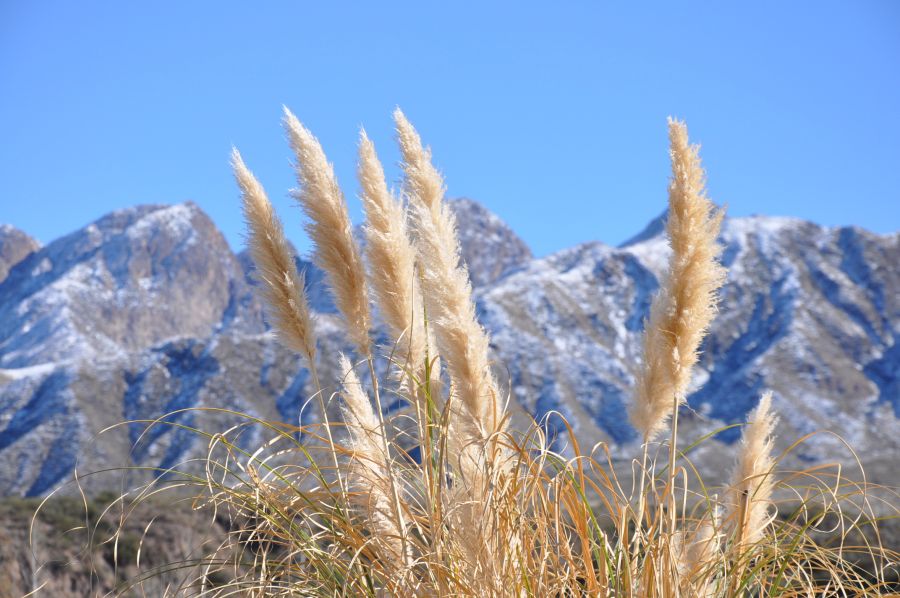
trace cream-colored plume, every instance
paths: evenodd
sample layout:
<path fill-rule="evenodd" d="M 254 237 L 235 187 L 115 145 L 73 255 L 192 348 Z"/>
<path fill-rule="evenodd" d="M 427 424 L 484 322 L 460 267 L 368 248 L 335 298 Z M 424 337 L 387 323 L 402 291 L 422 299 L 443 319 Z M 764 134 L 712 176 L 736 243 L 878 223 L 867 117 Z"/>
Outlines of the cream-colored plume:
<path fill-rule="evenodd" d="M 360 133 L 358 175 L 361 186 L 361 194 L 366 216 L 366 251 L 369 263 L 370 283 L 374 291 L 380 310 L 394 340 L 398 341 L 397 354 L 402 361 L 406 362 L 414 375 L 418 376 L 423 369 L 427 353 L 423 305 L 416 272 L 416 259 L 415 250 L 408 235 L 405 210 L 398 200 L 391 194 L 387 187 L 382 166 L 377 156 L 374 145 L 364 131 Z"/>
<path fill-rule="evenodd" d="M 744 429 L 740 446 L 740 453 L 733 472 L 728 494 L 728 523 L 734 532 L 735 542 L 740 552 L 756 543 L 763 537 L 766 526 L 773 520 L 770 512 L 774 482 L 773 433 L 777 420 L 771 410 L 772 393 L 767 391 L 762 397 L 757 407 L 750 416 L 750 421 Z"/>
<path fill-rule="evenodd" d="M 461 260 L 453 213 L 443 200 L 444 188 L 442 177 L 430 162 L 430 153 L 422 145 L 417 133 L 399 109 L 394 112 L 405 173 L 405 191 L 409 197 L 421 273 L 422 289 L 430 330 L 434 330 L 438 350 L 450 376 L 451 392 L 447 446 L 460 483 L 444 493 L 444 506 L 452 531 L 448 538 L 465 566 L 462 574 L 472 587 L 491 588 L 490 593 L 503 592 L 503 555 L 516 553 L 517 540 L 503 534 L 492 517 L 494 510 L 493 502 L 501 499 L 490 492 L 492 473 L 506 470 L 511 462 L 494 434 L 504 431 L 506 424 L 505 407 L 489 362 L 489 337 L 477 321 L 466 265 Z"/>
<path fill-rule="evenodd" d="M 311 369 L 315 368 L 316 337 L 304 288 L 302 275 L 298 274 L 292 252 L 283 232 L 283 228 L 268 199 L 263 188 L 244 163 L 237 149 L 232 150 L 232 164 L 235 176 L 242 192 L 243 212 L 249 232 L 248 246 L 261 283 L 259 289 L 267 306 L 273 328 L 282 344 L 306 358 Z"/>
<path fill-rule="evenodd" d="M 643 366 L 637 378 L 635 396 L 631 411 L 632 421 L 646 442 L 653 440 L 662 429 L 676 406 L 683 403 L 693 367 L 698 359 L 698 349 L 717 310 L 718 291 L 725 279 L 725 271 L 717 261 L 720 251 L 717 239 L 724 212 L 716 209 L 705 193 L 705 176 L 699 156 L 699 147 L 689 145 L 685 123 L 669 119 L 669 130 L 672 177 L 669 187 L 669 205 L 667 230 L 671 253 L 667 274 L 652 304 L 649 320 L 646 324 L 643 342 Z"/>
<path fill-rule="evenodd" d="M 444 188 L 441 176 L 431 163 L 430 154 L 422 145 L 419 135 L 399 109 L 394 112 L 406 179 L 406 190 L 410 200 L 422 273 L 422 291 L 429 318 L 435 332 L 438 349 L 449 371 L 453 390 L 468 416 L 459 419 L 460 431 L 482 441 L 505 427 L 505 405 L 489 363 L 489 337 L 477 321 L 467 269 L 461 260 L 453 213 L 443 201 Z"/>
<path fill-rule="evenodd" d="M 305 227 L 315 246 L 314 261 L 327 274 L 337 306 L 345 320 L 349 337 L 361 355 L 369 355 L 369 331 L 371 327 L 371 320 L 364 268 L 358 247 L 352 233 L 352 226 L 345 201 L 333 171 L 318 141 L 286 107 L 284 122 L 297 162 L 296 169 L 299 188 L 293 194 L 311 221 Z"/>
<path fill-rule="evenodd" d="M 398 107 L 393 114 L 397 129 L 398 140 L 403 160 L 403 166 L 406 178 L 405 182 L 407 193 L 423 205 L 427 206 L 437 219 L 445 191 L 442 176 L 432 163 L 430 150 L 422 145 L 421 137 Z"/>
<path fill-rule="evenodd" d="M 358 493 L 359 501 L 365 510 L 375 531 L 379 532 L 378 542 L 389 547 L 394 556 L 399 558 L 405 554 L 402 548 L 403 537 L 402 514 L 397 510 L 399 506 L 392 493 L 392 475 L 384 429 L 350 362 L 344 354 L 339 354 L 339 367 L 344 376 L 341 395 L 343 399 L 342 413 L 351 439 L 350 447 L 353 452 L 351 484 Z"/>
<path fill-rule="evenodd" d="M 677 537 L 678 553 L 678 571 L 681 589 L 686 595 L 701 598 L 714 596 L 715 581 L 702 570 L 706 568 L 713 569 L 716 562 L 720 557 L 720 540 L 718 530 L 719 523 L 718 519 L 719 511 L 717 506 L 713 506 L 710 511 L 698 524 L 692 534 L 678 533 Z"/>

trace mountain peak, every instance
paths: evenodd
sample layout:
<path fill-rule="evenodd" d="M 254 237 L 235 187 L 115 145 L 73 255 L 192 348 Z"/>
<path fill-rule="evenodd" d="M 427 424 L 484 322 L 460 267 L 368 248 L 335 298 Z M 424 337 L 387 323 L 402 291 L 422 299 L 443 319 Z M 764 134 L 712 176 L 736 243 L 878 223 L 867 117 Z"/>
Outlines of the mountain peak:
<path fill-rule="evenodd" d="M 793 217 L 759 215 L 755 214 L 749 216 L 731 217 L 726 214 L 723 224 L 723 232 L 730 231 L 734 233 L 775 233 L 788 228 L 798 228 L 811 226 L 821 229 L 822 227 L 812 222 Z M 665 210 L 651 221 L 638 233 L 620 244 L 618 248 L 629 248 L 644 242 L 664 237 L 666 224 L 669 210 Z"/>
<path fill-rule="evenodd" d="M 209 226 L 201 226 L 200 234 L 214 234 L 215 227 L 207 215 L 194 203 L 190 201 L 178 204 L 144 204 L 111 212 L 90 224 L 81 231 L 101 231 L 106 237 L 127 232 L 132 239 L 145 234 L 155 234 L 161 232 L 174 237 L 189 237 L 193 235 L 192 225 L 196 219 L 205 225 L 208 221 Z"/>
<path fill-rule="evenodd" d="M 638 233 L 620 244 L 618 248 L 626 248 L 659 236 L 665 232 L 665 224 L 667 220 L 668 210 L 666 210 L 654 218 Z"/>
<path fill-rule="evenodd" d="M 0 304 L 0 367 L 19 367 L 47 361 L 86 359 L 99 355 L 112 356 L 149 347 L 163 340 L 184 335 L 204 337 L 220 324 L 243 280 L 237 260 L 211 219 L 196 204 L 146 205 L 113 212 L 27 256 L 3 284 L 3 300 Z"/>
<path fill-rule="evenodd" d="M 26 233 L 8 224 L 0 224 L 0 283 L 6 278 L 10 270 L 29 255 L 40 248 L 40 244 Z"/>
<path fill-rule="evenodd" d="M 501 218 L 477 201 L 464 197 L 450 200 L 449 204 L 457 220 L 457 227 L 463 259 L 467 265 L 473 286 L 478 287 L 492 284 L 510 272 L 530 262 L 532 258 L 531 250 L 527 245 Z"/>

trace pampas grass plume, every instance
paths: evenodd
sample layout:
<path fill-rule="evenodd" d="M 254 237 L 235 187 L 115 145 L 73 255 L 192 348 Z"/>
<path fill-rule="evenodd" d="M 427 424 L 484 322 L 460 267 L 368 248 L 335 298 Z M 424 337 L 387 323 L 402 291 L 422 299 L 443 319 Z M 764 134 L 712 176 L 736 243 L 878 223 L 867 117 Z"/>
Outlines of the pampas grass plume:
<path fill-rule="evenodd" d="M 664 427 L 675 406 L 683 403 L 693 367 L 697 363 L 699 346 L 717 310 L 718 290 L 724 282 L 725 272 L 717 260 L 720 250 L 717 239 L 723 215 L 723 211 L 717 211 L 705 193 L 705 176 L 699 157 L 699 147 L 689 145 L 686 124 L 670 118 L 669 130 L 672 177 L 669 187 L 669 205 L 667 229 L 671 252 L 667 274 L 653 302 L 643 341 L 643 367 L 637 378 L 635 396 L 631 411 L 632 422 L 642 434 L 645 442 L 653 440 Z"/>
<path fill-rule="evenodd" d="M 443 201 L 444 187 L 442 177 L 430 162 L 430 152 L 423 147 L 418 134 L 398 108 L 394 113 L 406 179 L 406 191 L 409 195 L 414 218 L 418 254 L 422 265 L 422 287 L 425 304 L 435 331 L 438 349 L 449 371 L 453 388 L 469 417 L 459 422 L 467 428 L 458 432 L 471 434 L 482 440 L 503 429 L 505 422 L 505 407 L 489 362 L 489 337 L 477 321 L 467 269 L 461 261 L 453 214 Z"/>
<path fill-rule="evenodd" d="M 295 351 L 306 358 L 311 369 L 315 367 L 316 339 L 311 315 L 304 289 L 303 277 L 297 271 L 293 255 L 283 232 L 282 226 L 270 203 L 262 186 L 246 166 L 238 150 L 232 149 L 232 164 L 235 177 L 242 193 L 243 212 L 249 232 L 248 245 L 261 282 L 260 289 L 278 339 L 288 348 Z"/>
<path fill-rule="evenodd" d="M 749 422 L 743 432 L 739 448 L 740 452 L 734 468 L 728 495 L 728 521 L 736 534 L 735 541 L 737 545 L 743 547 L 752 546 L 762 538 L 766 527 L 771 520 L 770 509 L 772 505 L 772 495 L 774 487 L 773 472 L 775 465 L 773 454 L 773 433 L 777 420 L 771 409 L 772 393 L 767 391 L 762 397 L 756 409 L 751 413 Z"/>
<path fill-rule="evenodd" d="M 335 302 L 345 321 L 349 338 L 361 355 L 369 355 L 369 331 L 371 327 L 371 319 L 364 266 L 355 240 L 352 235 L 352 226 L 342 192 L 339 187 L 332 166 L 328 161 L 318 141 L 285 106 L 284 111 L 284 123 L 291 145 L 296 157 L 296 171 L 299 188 L 292 193 L 310 219 L 306 228 L 315 246 L 314 260 L 319 267 L 326 272 L 334 294 Z"/>
<path fill-rule="evenodd" d="M 341 395 L 343 399 L 342 413 L 351 439 L 350 446 L 352 453 L 352 472 L 351 483 L 359 492 L 360 500 L 373 527 L 379 534 L 378 541 L 390 548 L 393 558 L 403 554 L 401 543 L 402 533 L 401 517 L 392 495 L 392 474 L 384 429 L 349 360 L 342 352 L 339 356 L 339 367 L 344 376 Z"/>
<path fill-rule="evenodd" d="M 363 130 L 360 134 L 358 176 L 361 186 L 361 195 L 366 217 L 366 251 L 369 264 L 370 281 L 383 317 L 394 339 L 400 339 L 400 356 L 411 365 L 415 374 L 423 367 L 426 356 L 426 339 L 422 299 L 416 274 L 416 253 L 408 235 L 405 210 L 398 200 L 393 197 L 387 187 L 382 166 L 377 156 L 374 145 Z"/>
<path fill-rule="evenodd" d="M 436 215 L 441 205 L 445 190 L 442 176 L 432 163 L 430 150 L 424 147 L 418 133 L 400 109 L 396 108 L 393 114 L 396 126 L 398 141 L 403 159 L 407 190 L 410 196 L 414 197 Z"/>

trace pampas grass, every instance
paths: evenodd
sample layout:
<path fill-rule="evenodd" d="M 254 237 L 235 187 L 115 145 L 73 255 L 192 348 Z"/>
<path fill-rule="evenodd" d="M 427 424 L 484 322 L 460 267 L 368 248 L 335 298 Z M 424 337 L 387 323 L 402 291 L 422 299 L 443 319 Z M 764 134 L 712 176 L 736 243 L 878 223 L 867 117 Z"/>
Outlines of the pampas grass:
<path fill-rule="evenodd" d="M 315 331 L 304 288 L 303 276 L 298 273 L 290 247 L 284 235 L 282 225 L 274 211 L 262 186 L 245 165 L 239 152 L 235 148 L 232 153 L 232 164 L 235 176 L 242 193 L 242 204 L 248 232 L 248 246 L 262 284 L 261 293 L 269 312 L 273 327 L 282 344 L 306 358 L 310 368 L 314 368 L 316 349 Z"/>
<path fill-rule="evenodd" d="M 364 268 L 358 247 L 352 235 L 352 227 L 343 195 L 335 177 L 332 165 L 328 161 L 318 141 L 285 106 L 284 111 L 284 125 L 296 158 L 296 170 L 299 187 L 293 194 L 310 219 L 306 229 L 315 246 L 314 259 L 317 265 L 327 273 L 337 307 L 345 319 L 348 336 L 361 355 L 367 355 L 369 348 L 369 333 L 371 326 L 371 316 Z"/>
<path fill-rule="evenodd" d="M 750 416 L 748 425 L 744 428 L 740 445 L 740 452 L 732 476 L 732 481 L 728 491 L 729 522 L 735 536 L 735 541 L 743 550 L 751 547 L 762 539 L 767 525 L 771 523 L 772 496 L 775 485 L 773 479 L 775 464 L 773 453 L 773 436 L 776 420 L 771 410 L 772 393 L 766 393 Z"/>
<path fill-rule="evenodd" d="M 376 154 L 374 145 L 365 132 L 360 131 L 358 175 L 361 187 L 361 195 L 366 217 L 366 252 L 369 264 L 370 280 L 382 315 L 390 333 L 399 343 L 398 352 L 404 364 L 413 369 L 413 376 L 419 376 L 430 353 L 434 357 L 434 349 L 428 351 L 428 340 L 425 330 L 424 308 L 416 268 L 416 252 L 408 233 L 406 209 L 388 190 L 382 166 Z"/>
<path fill-rule="evenodd" d="M 383 556 L 387 562 L 395 562 L 408 557 L 404 519 L 396 489 L 390 460 L 388 443 L 384 429 L 383 420 L 376 415 L 358 377 L 346 356 L 340 354 L 339 368 L 344 374 L 344 380 L 342 384 L 343 414 L 351 439 L 348 447 L 352 452 L 350 469 L 352 473 L 351 481 L 361 498 L 367 520 L 372 522 L 375 540 L 384 551 Z"/>
<path fill-rule="evenodd" d="M 775 423 L 771 394 L 765 394 L 745 425 L 732 478 L 722 489 L 709 484 L 691 462 L 689 449 L 678 450 L 678 417 L 705 332 L 717 309 L 716 295 L 724 276 L 716 240 L 722 216 L 706 196 L 698 148 L 689 144 L 684 123 L 669 121 L 672 168 L 667 229 L 672 252 L 668 270 L 646 325 L 631 414 L 643 442 L 630 472 L 622 473 L 603 443 L 585 451 L 566 421 L 570 443 L 564 455 L 553 451 L 540 421 L 520 430 L 510 427 L 506 404 L 491 368 L 488 335 L 477 321 L 465 264 L 461 262 L 453 215 L 443 200 L 444 182 L 415 129 L 399 110 L 394 114 L 404 176 L 400 198 L 389 192 L 373 142 L 361 134 L 358 171 L 366 220 L 368 277 L 351 232 L 347 209 L 332 169 L 314 136 L 287 110 L 285 122 L 297 160 L 298 199 L 307 214 L 317 262 L 325 269 L 360 364 L 339 357 L 342 424 L 303 425 L 303 443 L 296 427 L 246 416 L 247 425 L 265 430 L 272 438 L 255 451 L 242 446 L 239 429 L 209 434 L 210 450 L 203 477 L 185 472 L 175 485 L 199 488 L 195 504 L 228 521 L 233 533 L 209 558 L 185 566 L 184 594 L 211 596 L 415 596 L 542 597 L 609 596 L 633 598 L 768 596 L 858 596 L 885 593 L 896 554 L 878 543 L 878 513 L 896 514 L 896 504 L 877 504 L 866 483 L 850 483 L 841 468 L 820 465 L 806 471 L 782 472 L 772 446 Z M 235 152 L 233 160 L 270 320 L 285 345 L 303 354 L 314 370 L 315 341 L 302 287 L 278 222 L 261 188 Z M 385 348 L 372 345 L 368 285 L 393 343 Z M 387 389 L 414 407 L 386 415 L 379 398 Z M 369 375 L 361 379 L 354 370 L 361 364 Z M 320 457 L 325 438 L 329 467 Z M 655 457 L 665 446 L 669 459 Z"/>
<path fill-rule="evenodd" d="M 449 371 L 454 395 L 462 404 L 466 414 L 459 417 L 459 432 L 468 435 L 466 442 L 483 441 L 503 430 L 505 423 L 505 406 L 495 377 L 490 367 L 489 352 L 489 338 L 477 320 L 467 268 L 460 260 L 460 251 L 453 214 L 443 201 L 444 189 L 442 177 L 431 163 L 429 151 L 424 148 L 418 134 L 400 110 L 394 112 L 406 180 L 406 189 L 413 211 L 419 260 L 422 264 L 422 283 L 426 307 L 434 327 L 438 349 Z"/>
<path fill-rule="evenodd" d="M 650 318 L 645 328 L 643 347 L 644 366 L 637 377 L 635 395 L 631 411 L 632 421 L 646 442 L 652 441 L 683 402 L 700 344 L 716 312 L 718 288 L 724 283 L 725 272 L 717 261 L 720 250 L 716 241 L 723 216 L 705 195 L 705 174 L 700 164 L 699 147 L 689 145 L 685 123 L 669 119 L 669 130 L 672 177 L 669 187 L 669 209 L 666 229 L 672 252 L 666 277 L 652 304 Z"/>

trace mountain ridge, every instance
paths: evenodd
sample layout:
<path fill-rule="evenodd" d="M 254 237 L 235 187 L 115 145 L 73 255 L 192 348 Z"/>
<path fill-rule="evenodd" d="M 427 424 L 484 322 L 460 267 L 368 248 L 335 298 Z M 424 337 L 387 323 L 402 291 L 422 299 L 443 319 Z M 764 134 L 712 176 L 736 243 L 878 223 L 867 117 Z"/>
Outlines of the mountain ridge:
<path fill-rule="evenodd" d="M 244 252 L 234 254 L 208 216 L 194 204 L 140 206 L 117 211 L 44 246 L 28 247 L 0 282 L 0 494 L 41 495 L 69 479 L 76 462 L 83 473 L 116 464 L 169 465 L 202 453 L 204 445 L 169 426 L 147 433 L 143 426 L 118 426 L 123 420 L 154 419 L 179 408 L 222 407 L 270 419 L 316 418 L 314 411 L 299 412 L 312 389 L 298 358 L 278 347 L 265 325 L 261 304 L 253 293 L 252 265 Z M 853 227 L 825 227 L 795 219 L 757 216 L 725 219 L 721 239 L 729 280 L 722 292 L 722 309 L 706 342 L 684 416 L 686 434 L 699 435 L 742 420 L 764 388 L 773 388 L 783 421 L 779 436 L 788 438 L 837 424 L 881 479 L 897 480 L 887 464 L 897 452 L 900 427 L 900 351 L 896 340 L 900 326 L 900 233 L 880 235 Z M 661 216 L 619 248 L 591 241 L 538 258 L 502 220 L 472 199 L 451 201 L 475 291 L 479 318 L 490 333 L 501 379 L 508 380 L 518 410 L 539 418 L 554 409 L 570 418 L 582 442 L 608 441 L 617 455 L 628 456 L 637 438 L 624 415 L 640 353 L 640 333 L 653 295 L 665 270 L 667 250 Z M 320 286 L 321 271 L 298 255 L 298 266 L 307 272 L 318 331 L 323 372 L 335 371 L 334 354 L 347 348 L 329 296 Z M 169 422 L 218 430 L 236 424 L 228 415 L 185 411 Z M 840 443 L 821 434 L 804 447 L 797 458 L 815 461 L 836 457 Z M 733 431 L 697 451 L 698 462 L 713 468 L 723 465 L 717 442 L 734 442 Z M 243 442 L 262 442 L 259 431 L 248 430 Z M 548 421 L 564 447 L 565 429 Z"/>

